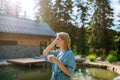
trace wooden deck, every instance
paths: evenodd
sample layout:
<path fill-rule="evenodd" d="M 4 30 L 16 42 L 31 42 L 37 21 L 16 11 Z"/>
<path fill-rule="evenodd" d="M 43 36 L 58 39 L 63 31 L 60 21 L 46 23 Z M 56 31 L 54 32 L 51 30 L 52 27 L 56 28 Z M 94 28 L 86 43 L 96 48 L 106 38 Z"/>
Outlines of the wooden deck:
<path fill-rule="evenodd" d="M 31 64 L 41 63 L 46 62 L 44 59 L 40 59 L 28 58 L 21 58 L 19 59 L 8 59 L 7 62 L 15 64 L 19 64 L 24 65 L 28 64 L 31 69 Z"/>

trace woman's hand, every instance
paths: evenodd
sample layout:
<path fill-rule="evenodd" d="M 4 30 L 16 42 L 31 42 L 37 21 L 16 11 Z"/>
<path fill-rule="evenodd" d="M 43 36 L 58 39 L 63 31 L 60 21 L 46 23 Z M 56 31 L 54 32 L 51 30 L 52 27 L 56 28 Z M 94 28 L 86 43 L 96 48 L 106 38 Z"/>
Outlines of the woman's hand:
<path fill-rule="evenodd" d="M 58 39 L 58 37 L 56 37 L 53 41 L 52 43 L 56 44 L 56 43 Z"/>
<path fill-rule="evenodd" d="M 48 55 L 47 59 L 48 57 L 48 61 L 53 62 L 55 62 L 56 58 L 54 55 Z"/>
<path fill-rule="evenodd" d="M 43 55 L 47 56 L 49 52 L 56 44 L 58 37 L 56 37 L 52 43 L 48 46 L 47 47 L 43 52 Z"/>
<path fill-rule="evenodd" d="M 63 66 L 63 62 L 62 64 L 54 55 L 48 55 L 48 61 L 56 63 L 61 70 L 67 75 L 70 76 L 70 74 L 66 66 L 64 64 Z"/>

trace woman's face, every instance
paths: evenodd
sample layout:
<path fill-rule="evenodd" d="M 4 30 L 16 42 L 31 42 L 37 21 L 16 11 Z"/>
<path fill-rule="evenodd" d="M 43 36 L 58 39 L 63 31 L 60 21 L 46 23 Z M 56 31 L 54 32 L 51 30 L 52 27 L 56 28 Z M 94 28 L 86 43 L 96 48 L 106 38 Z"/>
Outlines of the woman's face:
<path fill-rule="evenodd" d="M 57 37 L 56 46 L 59 47 L 63 47 L 64 43 L 64 41 L 59 37 Z"/>

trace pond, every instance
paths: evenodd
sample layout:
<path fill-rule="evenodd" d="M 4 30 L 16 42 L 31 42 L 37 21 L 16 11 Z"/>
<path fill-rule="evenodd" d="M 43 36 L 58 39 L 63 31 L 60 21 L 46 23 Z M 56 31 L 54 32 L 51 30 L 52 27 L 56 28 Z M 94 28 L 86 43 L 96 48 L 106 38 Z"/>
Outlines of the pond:
<path fill-rule="evenodd" d="M 78 68 L 75 72 L 75 74 L 73 76 L 73 80 L 112 80 L 116 77 L 119 76 L 119 75 L 111 71 L 105 70 L 107 69 L 95 68 Z"/>
<path fill-rule="evenodd" d="M 8 67 L 0 67 L 0 80 L 50 80 L 51 75 L 52 71 L 51 73 L 51 67 L 35 66 L 34 65 L 31 69 L 27 67 L 21 66 L 10 66 Z M 107 70 L 98 68 L 80 68 L 76 69 L 76 70 L 73 76 L 73 80 L 114 80 L 112 79 L 118 76 L 117 74 Z"/>

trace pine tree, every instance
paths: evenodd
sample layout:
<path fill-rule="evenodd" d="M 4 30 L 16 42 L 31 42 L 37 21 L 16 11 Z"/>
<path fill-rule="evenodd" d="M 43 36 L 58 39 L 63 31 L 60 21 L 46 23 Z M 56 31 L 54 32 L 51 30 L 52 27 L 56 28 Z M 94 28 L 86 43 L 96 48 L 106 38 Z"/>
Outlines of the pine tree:
<path fill-rule="evenodd" d="M 112 47 L 113 35 L 112 36 L 109 30 L 113 25 L 113 17 L 112 19 L 113 15 L 113 8 L 112 10 L 110 6 L 109 2 L 110 4 L 109 0 L 103 0 L 105 1 L 101 0 L 96 0 L 96 7 L 95 12 L 92 19 L 92 24 L 94 24 L 93 28 L 94 27 L 93 33 L 95 37 L 94 42 L 93 40 L 94 44 L 93 47 L 99 49 L 101 48 L 105 50 L 107 54 L 109 51 Z M 109 47 L 108 45 L 109 43 Z"/>
<path fill-rule="evenodd" d="M 71 44 L 72 42 L 71 46 L 72 44 L 71 48 L 72 46 L 72 49 L 75 43 L 76 33 L 75 35 L 76 29 L 77 28 L 73 26 L 70 21 L 71 17 L 70 14 L 72 11 L 72 1 L 70 0 L 55 0 L 55 2 L 54 2 L 51 0 L 40 0 L 40 4 L 39 2 L 40 6 L 39 13 L 37 15 L 37 21 L 43 21 L 49 24 L 55 32 L 63 32 L 61 31 L 69 33 L 69 34 L 71 38 Z"/>

